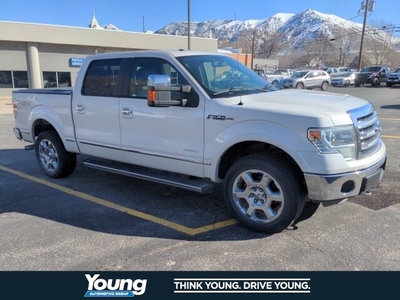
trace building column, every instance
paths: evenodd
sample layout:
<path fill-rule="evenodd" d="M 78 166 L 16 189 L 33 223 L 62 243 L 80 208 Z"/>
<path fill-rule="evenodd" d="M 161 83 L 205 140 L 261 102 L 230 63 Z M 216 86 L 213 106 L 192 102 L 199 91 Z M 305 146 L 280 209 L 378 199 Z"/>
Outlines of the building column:
<path fill-rule="evenodd" d="M 40 68 L 39 55 L 38 47 L 38 43 L 32 43 L 28 42 L 27 44 L 28 50 L 28 65 L 29 83 L 29 87 L 32 88 L 42 88 L 42 84 Z"/>

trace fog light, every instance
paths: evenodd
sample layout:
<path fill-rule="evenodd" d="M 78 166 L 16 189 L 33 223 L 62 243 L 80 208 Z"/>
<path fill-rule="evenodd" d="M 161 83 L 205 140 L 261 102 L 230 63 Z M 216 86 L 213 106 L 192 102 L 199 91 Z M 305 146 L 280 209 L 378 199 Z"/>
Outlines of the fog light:
<path fill-rule="evenodd" d="M 341 193 L 346 194 L 347 194 L 353 191 L 355 187 L 355 185 L 354 181 L 350 180 L 348 181 L 347 181 L 343 184 L 341 189 Z"/>

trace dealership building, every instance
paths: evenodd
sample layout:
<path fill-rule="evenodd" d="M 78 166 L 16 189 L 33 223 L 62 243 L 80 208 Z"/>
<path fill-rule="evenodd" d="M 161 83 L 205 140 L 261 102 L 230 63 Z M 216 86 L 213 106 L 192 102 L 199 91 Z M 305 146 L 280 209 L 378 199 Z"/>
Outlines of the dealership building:
<path fill-rule="evenodd" d="M 71 27 L 39 24 L 0 21 L 0 96 L 6 96 L 11 95 L 12 90 L 23 88 L 44 88 L 73 86 L 80 66 L 87 55 L 98 53 L 125 51 L 133 51 L 149 49 L 173 50 L 189 48 L 188 37 L 156 34 L 131 32 L 105 29 L 99 26 L 94 14 L 88 28 Z M 218 52 L 217 39 L 190 37 L 190 49 Z"/>

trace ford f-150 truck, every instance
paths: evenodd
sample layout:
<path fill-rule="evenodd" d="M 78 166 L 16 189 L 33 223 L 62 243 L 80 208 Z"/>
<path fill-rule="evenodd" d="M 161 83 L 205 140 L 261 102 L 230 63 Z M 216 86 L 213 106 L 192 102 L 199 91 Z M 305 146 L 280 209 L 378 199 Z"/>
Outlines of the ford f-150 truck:
<path fill-rule="evenodd" d="M 205 194 L 215 192 L 215 187 L 220 184 L 228 207 L 239 223 L 255 231 L 274 233 L 280 232 L 292 224 L 300 215 L 306 202 L 333 204 L 368 191 L 379 184 L 383 175 L 387 157 L 386 148 L 381 139 L 381 126 L 375 108 L 367 101 L 347 95 L 293 89 L 277 90 L 250 69 L 224 54 L 190 51 L 139 51 L 133 52 L 98 54 L 86 58 L 78 74 L 74 88 L 36 89 L 21 89 L 12 93 L 15 122 L 14 133 L 18 139 L 31 143 L 25 149 L 35 149 L 37 160 L 44 173 L 53 178 L 66 177 L 75 170 L 78 154 L 84 154 L 83 165 L 90 167 L 187 189 Z"/>

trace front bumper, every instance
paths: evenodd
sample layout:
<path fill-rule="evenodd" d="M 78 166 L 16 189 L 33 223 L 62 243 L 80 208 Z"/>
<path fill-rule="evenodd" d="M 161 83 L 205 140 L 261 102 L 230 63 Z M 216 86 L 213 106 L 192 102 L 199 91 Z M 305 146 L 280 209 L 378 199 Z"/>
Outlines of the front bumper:
<path fill-rule="evenodd" d="M 344 199 L 358 195 L 371 189 L 379 184 L 383 176 L 386 164 L 387 154 L 380 162 L 366 169 L 349 173 L 330 175 L 305 174 L 305 178 L 308 190 L 310 200 L 323 202 L 324 201 L 331 201 Z"/>

